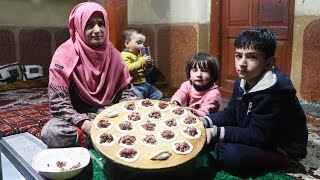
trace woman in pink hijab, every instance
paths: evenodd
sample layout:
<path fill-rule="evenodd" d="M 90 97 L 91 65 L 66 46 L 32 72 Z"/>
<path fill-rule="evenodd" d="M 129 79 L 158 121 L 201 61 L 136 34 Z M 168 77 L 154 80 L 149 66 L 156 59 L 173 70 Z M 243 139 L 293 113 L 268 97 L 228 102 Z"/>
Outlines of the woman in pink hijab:
<path fill-rule="evenodd" d="M 131 78 L 128 72 L 119 52 L 114 47 L 109 40 L 109 31 L 106 10 L 100 5 L 93 2 L 85 2 L 77 5 L 72 11 L 69 18 L 70 39 L 61 45 L 56 51 L 52 59 L 49 71 L 49 101 L 52 118 L 43 128 L 41 134 L 41 140 L 50 147 L 58 147 L 87 146 L 90 133 L 91 121 L 100 112 L 107 106 L 109 106 L 120 101 L 136 98 L 132 90 L 131 82 Z"/>

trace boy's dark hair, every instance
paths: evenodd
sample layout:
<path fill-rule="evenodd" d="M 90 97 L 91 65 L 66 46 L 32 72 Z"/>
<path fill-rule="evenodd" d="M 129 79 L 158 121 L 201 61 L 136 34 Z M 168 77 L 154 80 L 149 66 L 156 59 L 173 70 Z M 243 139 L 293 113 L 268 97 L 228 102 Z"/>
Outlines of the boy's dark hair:
<path fill-rule="evenodd" d="M 220 68 L 217 59 L 210 55 L 206 53 L 199 52 L 191 56 L 187 62 L 186 66 L 186 70 L 187 78 L 190 79 L 190 70 L 193 68 L 197 67 L 197 64 L 199 68 L 208 68 L 210 72 L 211 78 L 212 81 L 214 82 L 218 80 L 220 72 Z"/>
<path fill-rule="evenodd" d="M 122 36 L 122 37 L 124 41 L 126 40 L 130 40 L 130 38 L 133 33 L 142 34 L 143 34 L 141 30 L 139 29 L 131 28 L 127 28 L 123 31 Z"/>
<path fill-rule="evenodd" d="M 276 48 L 276 43 L 277 45 L 275 34 L 267 29 L 261 28 L 250 28 L 252 29 L 245 30 L 240 33 L 236 38 L 234 42 L 234 47 L 237 49 L 247 49 L 252 48 L 252 49 L 260 51 L 265 54 L 265 58 L 268 59 L 274 56 Z"/>

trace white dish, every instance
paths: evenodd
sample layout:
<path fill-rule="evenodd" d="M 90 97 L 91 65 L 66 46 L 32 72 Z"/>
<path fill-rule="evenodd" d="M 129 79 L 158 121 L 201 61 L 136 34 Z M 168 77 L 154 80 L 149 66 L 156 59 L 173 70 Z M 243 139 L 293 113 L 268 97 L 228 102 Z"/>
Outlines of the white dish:
<path fill-rule="evenodd" d="M 39 174 L 51 179 L 68 179 L 73 177 L 80 173 L 83 169 L 85 167 L 89 164 L 90 160 L 90 156 L 89 152 L 86 148 L 78 147 L 73 147 L 71 148 L 59 148 L 47 149 L 40 152 L 33 158 L 32 166 L 35 170 L 39 172 Z M 55 164 L 59 161 L 66 163 L 63 171 Z M 73 168 L 71 167 L 78 165 L 80 167 Z"/>

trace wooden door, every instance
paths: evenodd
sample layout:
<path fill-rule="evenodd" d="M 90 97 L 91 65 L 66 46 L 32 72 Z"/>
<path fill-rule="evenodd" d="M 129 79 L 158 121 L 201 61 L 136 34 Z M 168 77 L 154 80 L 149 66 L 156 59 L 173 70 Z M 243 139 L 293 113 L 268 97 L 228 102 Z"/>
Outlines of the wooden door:
<path fill-rule="evenodd" d="M 234 49 L 233 45 L 235 37 L 242 31 L 254 27 L 262 27 L 267 28 L 276 33 L 278 42 L 275 56 L 277 57 L 276 65 L 287 74 L 290 75 L 291 65 L 292 44 L 294 9 L 294 0 L 211 0 L 214 5 L 212 11 L 219 12 L 211 14 L 221 14 L 220 18 L 215 17 L 211 17 L 211 33 L 221 36 L 221 39 L 217 38 L 210 40 L 213 41 L 221 40 L 221 44 L 218 42 L 210 42 L 211 46 L 215 45 L 218 47 L 210 47 L 211 53 L 218 55 L 221 67 L 221 75 L 220 80 L 221 92 L 223 96 L 227 97 L 231 95 L 235 79 L 237 78 L 237 74 L 235 70 L 234 61 Z"/>

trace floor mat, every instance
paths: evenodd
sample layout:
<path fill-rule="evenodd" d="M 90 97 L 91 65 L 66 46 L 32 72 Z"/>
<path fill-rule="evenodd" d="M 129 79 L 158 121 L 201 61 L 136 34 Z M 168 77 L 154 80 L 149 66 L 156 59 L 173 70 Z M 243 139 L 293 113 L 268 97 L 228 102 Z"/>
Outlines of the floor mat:
<path fill-rule="evenodd" d="M 103 167 L 105 163 L 106 165 L 106 162 L 95 149 L 89 149 L 90 152 L 94 155 L 94 159 L 92 158 L 93 159 L 92 162 L 93 167 L 94 171 L 93 174 L 93 178 L 91 179 L 98 180 L 105 180 L 107 179 L 104 172 Z"/>
<path fill-rule="evenodd" d="M 110 167 L 108 163 L 112 163 L 102 158 L 102 157 L 98 152 L 93 149 L 90 149 L 90 151 L 96 158 L 94 159 L 96 159 L 93 163 L 94 175 L 93 179 L 98 180 L 103 180 L 108 178 L 106 177 L 105 176 L 105 172 L 109 170 L 105 169 Z M 281 180 L 292 180 L 296 178 L 292 176 L 284 173 L 278 172 L 270 172 L 263 176 L 258 177 L 254 178 L 247 178 L 248 180 L 252 179 L 263 180 L 276 180 L 274 179 Z M 242 180 L 242 178 L 235 176 L 223 171 L 219 171 L 212 179 L 217 180 Z M 139 172 L 135 171 L 135 174 L 131 177 L 127 178 L 130 179 L 137 179 L 133 177 L 135 176 L 140 178 L 139 179 L 144 176 L 142 175 L 137 176 L 136 174 Z M 206 179 L 208 178 L 197 177 L 197 179 L 202 180 L 202 179 Z M 157 173 L 156 176 L 161 176 L 163 175 Z M 156 177 L 151 179 L 154 180 L 158 178 Z M 199 163 L 202 164 L 206 164 L 205 162 Z M 199 160 L 204 162 L 204 159 Z M 103 165 L 106 168 L 102 168 Z M 169 175 L 168 179 L 171 179 Z"/>
<path fill-rule="evenodd" d="M 255 178 L 246 178 L 249 180 L 253 179 L 258 180 L 291 180 L 295 179 L 295 177 L 282 173 L 277 172 L 267 173 L 266 175 Z M 219 171 L 214 179 L 215 180 L 242 180 L 242 178 L 234 176 L 223 171 Z"/>

